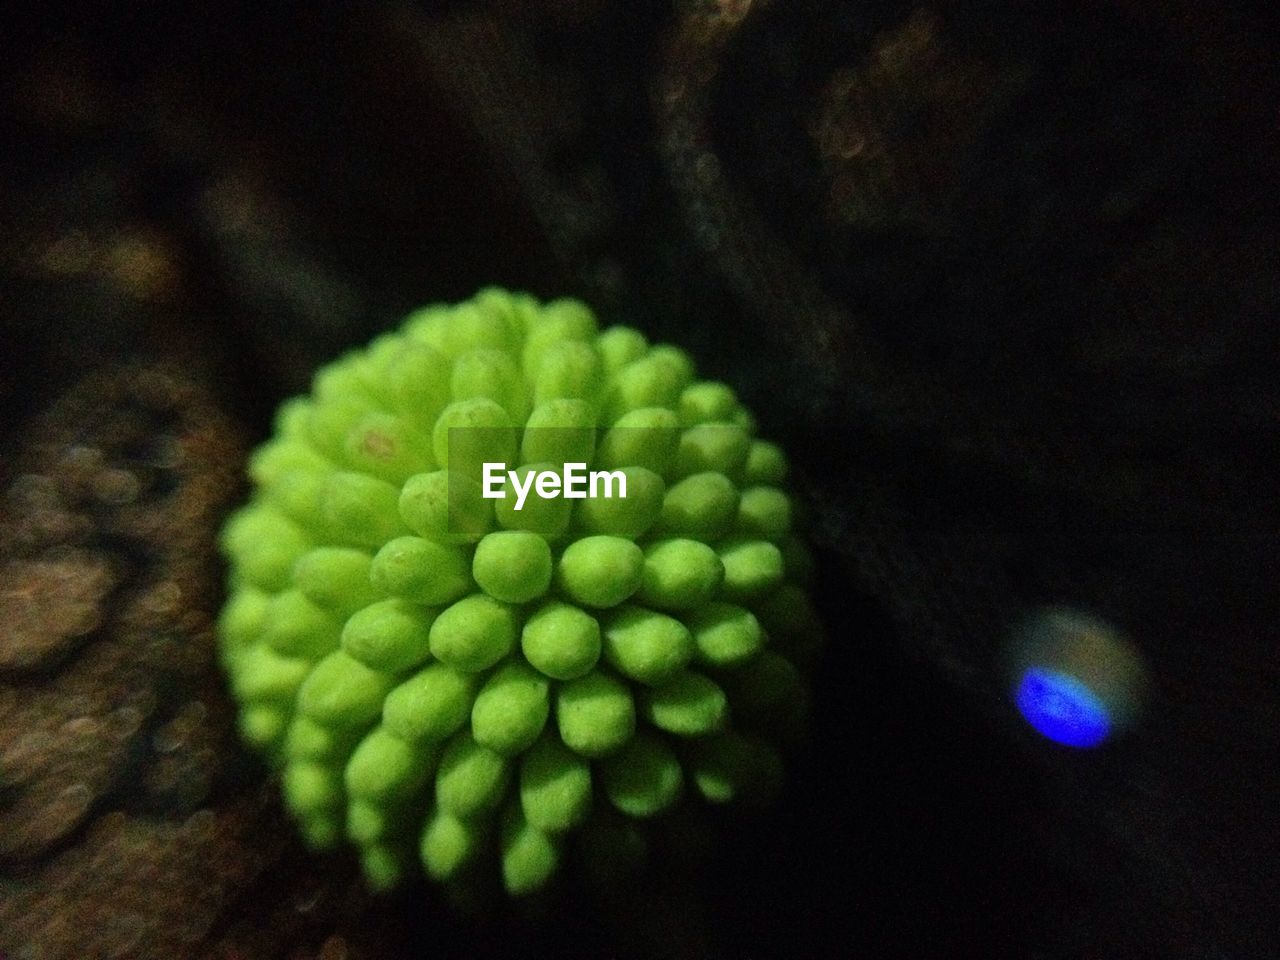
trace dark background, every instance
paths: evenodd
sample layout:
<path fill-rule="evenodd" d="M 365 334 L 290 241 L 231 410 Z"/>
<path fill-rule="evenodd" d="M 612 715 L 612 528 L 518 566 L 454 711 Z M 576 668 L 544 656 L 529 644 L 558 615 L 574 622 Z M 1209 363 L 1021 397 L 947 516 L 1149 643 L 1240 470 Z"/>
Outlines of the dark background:
<path fill-rule="evenodd" d="M 1274 454 L 1279 416 L 1277 53 L 1261 16 L 1241 6 L 1180 3 L 688 4 L 530 0 L 525 3 L 51 6 L 0 35 L 0 361 L 3 601 L 0 635 L 0 942 L 14 957 L 620 956 L 1271 957 L 1279 953 L 1280 707 Z M 213 533 L 237 498 L 243 452 L 268 434 L 271 412 L 324 362 L 428 301 L 462 299 L 486 283 L 587 299 L 602 316 L 688 348 L 705 375 L 730 381 L 790 453 L 822 563 L 815 594 L 831 638 L 816 684 L 814 738 L 779 809 L 761 819 L 725 822 L 706 861 L 677 842 L 640 884 L 604 898 L 572 885 L 530 914 L 460 918 L 427 889 L 370 902 L 344 860 L 309 858 L 293 840 L 262 773 L 237 745 L 212 654 L 211 620 L 221 599 Z M 1035 738 L 1009 707 L 999 656 L 1012 624 L 1046 603 L 1094 611 L 1130 634 L 1151 670 L 1152 696 L 1132 733 L 1098 752 L 1071 752 Z M 141 485 L 129 496 L 112 493 L 123 469 Z"/>

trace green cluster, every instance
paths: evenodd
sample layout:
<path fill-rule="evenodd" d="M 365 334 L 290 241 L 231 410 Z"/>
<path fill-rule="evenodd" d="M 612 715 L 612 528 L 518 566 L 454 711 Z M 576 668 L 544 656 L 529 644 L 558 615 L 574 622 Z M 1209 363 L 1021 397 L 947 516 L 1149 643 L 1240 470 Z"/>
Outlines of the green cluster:
<path fill-rule="evenodd" d="M 221 542 L 230 561 L 230 593 L 220 621 L 221 656 L 239 704 L 241 735 L 279 768 L 285 801 L 310 845 L 355 844 L 371 885 L 389 888 L 416 865 L 438 881 L 460 884 L 497 864 L 507 891 L 520 895 L 546 885 L 568 846 L 608 859 L 644 846 L 640 824 L 685 800 L 715 804 L 767 794 L 780 778 L 780 751 L 803 724 L 807 670 L 820 635 L 804 587 L 810 559 L 795 535 L 782 451 L 755 436 L 752 418 L 724 383 L 697 380 L 688 355 L 621 326 L 602 331 L 583 304 L 486 290 L 466 304 L 423 308 L 392 333 L 318 371 L 310 394 L 282 405 L 273 438 L 252 456 L 253 500 L 228 520 Z M 483 498 L 478 479 L 481 461 L 532 471 L 578 462 L 625 473 L 627 497 L 549 498 Z"/>

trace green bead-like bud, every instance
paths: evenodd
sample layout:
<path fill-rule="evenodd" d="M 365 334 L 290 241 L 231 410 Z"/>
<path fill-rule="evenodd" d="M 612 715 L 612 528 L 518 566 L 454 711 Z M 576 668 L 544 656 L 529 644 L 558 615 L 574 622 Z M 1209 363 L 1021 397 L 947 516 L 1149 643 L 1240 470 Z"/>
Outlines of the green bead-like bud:
<path fill-rule="evenodd" d="M 343 461 L 346 465 L 397 485 L 413 474 L 431 469 L 435 463 L 430 439 L 395 415 L 383 412 L 372 412 L 364 415 L 352 425 L 343 441 Z"/>
<path fill-rule="evenodd" d="M 737 399 L 732 389 L 723 383 L 711 381 L 700 381 L 685 388 L 679 399 L 679 412 L 683 423 L 688 426 L 706 423 L 727 423 L 739 407 Z"/>
<path fill-rule="evenodd" d="M 275 434 L 248 462 L 254 498 L 228 520 L 220 542 L 229 561 L 227 602 L 218 620 L 218 656 L 238 702 L 240 735 L 276 770 L 301 838 L 315 850 L 350 842 L 371 890 L 402 883 L 416 851 L 428 876 L 445 883 L 452 900 L 475 905 L 498 877 L 512 896 L 546 888 L 568 843 L 599 882 L 612 882 L 647 852 L 647 832 L 678 830 L 683 785 L 710 802 L 763 799 L 778 787 L 782 766 L 774 743 L 790 744 L 805 726 L 806 680 L 823 634 L 805 590 L 814 560 L 797 534 L 782 450 L 756 437 L 756 421 L 727 384 L 697 379 L 689 356 L 627 327 L 600 332 L 591 310 L 573 299 L 547 303 L 492 287 L 463 304 L 431 306 L 316 372 L 310 395 L 285 401 L 274 420 Z M 562 478 L 569 466 L 609 478 L 567 496 Z"/>
<path fill-rule="evenodd" d="M 422 663 L 430 657 L 429 634 L 436 615 L 433 610 L 394 598 L 372 604 L 353 614 L 342 630 L 342 648 L 349 655 L 372 669 L 388 673 L 399 673 Z"/>
<path fill-rule="evenodd" d="M 522 355 L 523 366 L 527 374 L 536 375 L 547 352 L 558 344 L 565 341 L 591 341 L 596 336 L 597 326 L 594 316 L 586 306 L 575 300 L 563 299 L 546 304 L 540 317 L 530 326 Z"/>
<path fill-rule="evenodd" d="M 391 829 L 391 820 L 387 809 L 365 800 L 352 799 L 347 810 L 346 833 L 349 839 L 362 846 L 367 847 L 385 840 Z"/>
<path fill-rule="evenodd" d="M 479 683 L 475 676 L 442 663 L 433 663 L 396 687 L 387 695 L 382 716 L 386 729 L 407 741 L 442 741 L 464 727 L 470 718 L 472 705 Z"/>
<path fill-rule="evenodd" d="M 750 441 L 747 432 L 738 426 L 730 424 L 707 423 L 689 427 L 682 432 L 676 454 L 673 469 L 675 476 L 681 478 L 707 472 L 718 472 L 730 477 L 739 476 L 747 458 Z"/>
<path fill-rule="evenodd" d="M 560 399 L 574 399 L 593 402 L 599 394 L 603 383 L 603 366 L 598 353 L 591 344 L 579 341 L 560 341 L 543 350 L 537 369 L 533 372 L 534 398 L 536 403 L 541 404 Z"/>
<path fill-rule="evenodd" d="M 690 741 L 686 753 L 686 762 L 695 787 L 703 798 L 713 803 L 722 803 L 741 797 L 767 803 L 779 790 L 782 774 L 782 761 L 776 750 L 759 740 L 730 733 L 723 733 L 715 736 Z"/>
<path fill-rule="evenodd" d="M 234 662 L 232 676 L 232 689 L 236 697 L 243 701 L 286 701 L 291 699 L 307 677 L 312 665 L 308 660 L 282 656 L 262 644 L 246 649 Z"/>
<path fill-rule="evenodd" d="M 721 548 L 720 555 L 725 570 L 723 593 L 730 600 L 741 601 L 764 597 L 780 585 L 784 576 L 784 563 L 781 551 L 772 543 L 762 540 L 742 540 L 725 543 Z"/>
<path fill-rule="evenodd" d="M 295 564 L 292 576 L 294 584 L 311 602 L 324 609 L 345 617 L 380 598 L 378 591 L 370 581 L 371 557 L 367 552 L 351 548 L 333 547 L 320 547 L 302 555 Z"/>
<path fill-rule="evenodd" d="M 343 798 L 341 780 L 330 767 L 318 763 L 303 761 L 293 761 L 286 765 L 281 780 L 282 789 L 286 806 L 297 815 L 304 815 L 338 808 Z"/>
<path fill-rule="evenodd" d="M 321 507 L 325 483 L 331 471 L 336 468 L 327 464 L 323 470 L 295 470 L 282 475 L 264 491 L 263 501 L 293 522 L 313 535 L 325 535 L 321 518 Z"/>
<path fill-rule="evenodd" d="M 679 444 L 681 434 L 678 415 L 662 406 L 631 411 L 621 416 L 604 435 L 597 452 L 597 466 L 610 469 L 639 466 L 665 476 L 674 460 Z"/>
<path fill-rule="evenodd" d="M 544 737 L 526 753 L 521 762 L 519 783 L 521 806 L 525 819 L 538 830 L 553 834 L 567 831 L 584 820 L 590 811 L 592 799 L 592 777 L 588 761 L 568 749 L 560 741 Z"/>
<path fill-rule="evenodd" d="M 787 459 L 780 447 L 767 441 L 753 440 L 749 448 L 746 462 L 743 469 L 744 482 L 753 485 L 766 485 L 775 486 L 781 484 L 786 478 L 788 471 Z"/>
<path fill-rule="evenodd" d="M 497 669 L 485 682 L 476 698 L 471 715 L 471 728 L 476 742 L 505 756 L 517 755 L 535 742 L 543 730 L 550 710 L 548 680 L 527 664 L 513 661 Z"/>
<path fill-rule="evenodd" d="M 646 605 L 664 610 L 689 610 L 700 606 L 714 598 L 724 579 L 724 565 L 715 550 L 700 541 L 688 539 L 672 539 L 657 542 L 646 548 L 644 569 L 640 588 L 635 597 Z"/>
<path fill-rule="evenodd" d="M 762 539 L 781 544 L 790 531 L 792 521 L 790 500 L 785 493 L 776 487 L 756 486 L 743 491 L 740 499 L 737 529 L 740 534 L 746 537 Z"/>
<path fill-rule="evenodd" d="M 590 536 L 574 542 L 562 554 L 558 568 L 559 587 L 572 599 L 586 606 L 600 608 L 616 606 L 632 595 L 639 586 L 643 574 L 644 558 L 642 550 L 633 542 L 624 538 L 608 536 Z"/>
<path fill-rule="evenodd" d="M 715 737 L 693 741 L 685 752 L 687 766 L 692 783 L 703 798 L 711 803 L 724 803 L 733 799 L 741 788 L 751 769 L 750 749 L 742 738 L 734 734 L 723 734 Z"/>
<path fill-rule="evenodd" d="M 661 684 L 689 663 L 695 651 L 693 638 L 688 628 L 681 622 L 667 615 L 637 607 L 627 607 L 610 614 L 605 623 L 603 651 L 608 662 L 624 675 L 645 684 Z"/>
<path fill-rule="evenodd" d="M 312 424 L 316 418 L 316 412 L 345 403 L 369 407 L 376 406 L 376 398 L 371 396 L 361 376 L 359 370 L 361 355 L 356 351 L 349 351 L 340 358 L 315 372 L 312 379 L 312 395 L 322 403 L 311 407 Z"/>
<path fill-rule="evenodd" d="M 421 839 L 420 854 L 424 867 L 429 875 L 439 880 L 447 880 L 456 876 L 463 867 L 480 853 L 486 836 L 483 821 L 465 820 L 443 810 L 437 810 L 429 819 Z"/>
<path fill-rule="evenodd" d="M 334 469 L 333 464 L 318 451 L 304 441 L 279 436 L 261 447 L 253 453 L 248 462 L 248 474 L 255 483 L 274 486 L 285 477 L 298 472 L 323 475 Z"/>
<path fill-rule="evenodd" d="M 299 832 L 304 844 L 313 851 L 327 850 L 333 847 L 339 840 L 342 832 L 341 823 L 336 809 L 307 815 L 300 818 L 298 824 Z"/>
<path fill-rule="evenodd" d="M 538 496 L 535 489 L 527 486 L 531 474 L 535 475 L 541 471 L 556 469 L 556 465 L 549 462 L 523 465 L 515 470 L 519 483 L 530 491 L 521 509 L 516 510 L 517 496 L 511 483 L 504 484 L 502 498 L 492 501 L 498 524 L 502 529 L 527 531 L 538 535 L 550 542 L 558 541 L 569 528 L 573 501 L 563 497 L 545 498 Z"/>
<path fill-rule="evenodd" d="M 616 486 L 607 497 L 603 484 L 599 485 L 596 496 L 589 495 L 579 503 L 577 510 L 578 523 L 585 533 L 611 535 L 633 540 L 639 538 L 654 525 L 662 509 L 665 490 L 665 484 L 659 475 L 643 467 L 628 467 L 621 470 L 625 477 L 626 496 L 618 496 Z"/>
<path fill-rule="evenodd" d="M 449 604 L 470 592 L 473 586 L 466 552 L 462 548 L 436 542 L 419 537 L 406 536 L 393 539 L 380 549 L 370 564 L 368 576 L 373 587 L 382 594 L 394 596 L 408 602 L 433 606 Z"/>
<path fill-rule="evenodd" d="M 621 751 L 602 763 L 601 777 L 605 793 L 613 805 L 621 812 L 631 817 L 646 818 L 654 816 L 672 806 L 680 796 L 683 778 L 677 757 L 657 737 L 641 734 L 632 739 Z"/>
<path fill-rule="evenodd" d="M 657 728 L 680 737 L 700 737 L 720 730 L 728 719 L 728 700 L 723 690 L 709 678 L 693 671 L 685 671 L 675 675 L 659 686 L 643 694 L 643 714 Z"/>
<path fill-rule="evenodd" d="M 504 819 L 502 842 L 502 874 L 504 886 L 509 893 L 516 896 L 529 893 L 543 887 L 557 868 L 559 860 L 559 850 L 554 838 L 528 823 L 517 806 L 512 809 Z"/>
<path fill-rule="evenodd" d="M 373 843 L 363 848 L 361 854 L 361 863 L 362 873 L 369 888 L 375 892 L 383 892 L 391 890 L 400 883 L 406 871 L 403 853 L 395 846 L 378 843 Z"/>
<path fill-rule="evenodd" d="M 596 340 L 596 345 L 602 357 L 606 370 L 612 374 L 643 356 L 648 350 L 648 342 L 644 335 L 638 331 L 629 327 L 615 326 L 601 333 Z"/>
<path fill-rule="evenodd" d="M 331 475 L 325 482 L 321 495 L 321 513 L 329 536 L 343 545 L 375 548 L 405 531 L 398 509 L 400 491 L 390 483 L 364 474 L 351 472 L 339 472 Z"/>
<path fill-rule="evenodd" d="M 493 526 L 493 501 L 484 498 L 481 485 L 477 479 L 459 472 L 441 470 L 411 476 L 401 489 L 398 500 L 398 510 L 404 524 L 411 530 L 426 539 L 442 543 L 463 544 L 477 542 Z"/>
<path fill-rule="evenodd" d="M 450 400 L 450 367 L 448 361 L 438 352 L 423 344 L 404 343 L 397 354 L 386 366 L 376 388 L 389 407 L 421 431 L 429 431 L 440 413 Z"/>
<path fill-rule="evenodd" d="M 289 590 L 274 596 L 269 602 L 261 632 L 261 640 L 272 649 L 285 656 L 317 660 L 336 649 L 342 622 L 313 603 L 298 590 Z"/>
<path fill-rule="evenodd" d="M 528 662 L 548 677 L 559 680 L 570 680 L 585 674 L 594 667 L 599 658 L 602 647 L 600 626 L 596 619 L 576 606 L 558 602 L 551 602 L 541 607 L 526 621 L 521 638 L 522 650 Z"/>
<path fill-rule="evenodd" d="M 300 395 L 289 398 L 282 402 L 273 419 L 273 426 L 278 438 L 289 440 L 298 440 L 305 439 L 311 410 L 314 405 L 312 398 L 308 395 Z"/>
<path fill-rule="evenodd" d="M 319 451 L 331 460 L 349 467 L 356 466 L 347 462 L 346 448 L 348 435 L 364 417 L 379 412 L 377 402 L 365 394 L 351 393 L 343 396 L 341 391 L 351 389 L 350 384 L 336 384 L 327 391 L 327 395 L 318 397 L 321 401 L 310 408 L 306 435 Z"/>
<path fill-rule="evenodd" d="M 510 652 L 516 641 L 518 620 L 512 608 L 485 595 L 477 594 L 462 599 L 440 613 L 430 628 L 430 653 L 443 662 L 468 672 L 477 672 L 493 666 Z"/>
<path fill-rule="evenodd" d="M 352 797 L 381 804 L 407 796 L 420 787 L 433 768 L 439 752 L 432 746 L 419 743 L 410 743 L 379 727 L 370 732 L 360 743 L 346 765 L 344 779 L 347 792 Z"/>
<path fill-rule="evenodd" d="M 618 370 L 614 377 L 607 408 L 616 421 L 628 412 L 643 408 L 664 407 L 669 408 L 676 404 L 682 391 L 689 381 L 688 359 L 673 348 L 655 347 L 649 353 Z"/>
<path fill-rule="evenodd" d="M 492 401 L 502 408 L 512 422 L 522 422 L 528 412 L 529 402 L 526 389 L 519 368 L 509 354 L 497 350 L 484 349 L 464 353 L 455 360 L 451 382 L 452 396 L 455 401 L 482 399 Z"/>
<path fill-rule="evenodd" d="M 556 696 L 556 719 L 561 738 L 568 747 L 580 755 L 590 758 L 602 757 L 614 752 L 630 739 L 635 729 L 635 706 L 631 695 L 624 683 L 597 671 L 561 685 Z"/>
<path fill-rule="evenodd" d="M 713 543 L 727 534 L 732 528 L 738 512 L 739 495 L 735 486 L 724 474 L 716 472 L 692 474 L 667 489 L 659 527 L 664 535 L 685 537 Z"/>
<path fill-rule="evenodd" d="M 267 753 L 273 753 L 284 734 L 288 719 L 285 707 L 256 703 L 249 703 L 242 711 L 238 718 L 237 726 L 239 734 L 251 747 Z"/>
<path fill-rule="evenodd" d="M 266 592 L 250 587 L 244 587 L 231 596 L 219 615 L 218 628 L 223 644 L 219 652 L 224 665 L 260 638 L 272 597 Z"/>
<path fill-rule="evenodd" d="M 515 346 L 516 339 L 514 327 L 507 318 L 475 303 L 465 303 L 452 307 L 441 305 L 425 308 L 409 316 L 405 329 L 410 336 L 428 345 L 447 357 L 454 358 L 471 350 L 490 349 L 509 351 Z"/>
<path fill-rule="evenodd" d="M 356 738 L 349 730 L 324 726 L 302 715 L 297 715 L 290 724 L 284 741 L 284 752 L 291 759 L 327 762 L 340 761 L 348 755 L 355 744 Z"/>
<path fill-rule="evenodd" d="M 444 469 L 459 473 L 478 482 L 481 476 L 481 465 L 486 462 L 513 463 L 517 443 L 511 415 L 494 401 L 481 397 L 456 402 L 445 408 L 433 427 L 433 445 L 437 463 Z"/>
<path fill-rule="evenodd" d="M 322 725 L 340 727 L 357 727 L 371 723 L 381 712 L 383 701 L 394 685 L 394 678 L 387 674 L 374 670 L 340 650 L 328 656 L 315 665 L 298 692 L 298 708 L 303 715 Z"/>
<path fill-rule="evenodd" d="M 759 622 L 749 609 L 726 603 L 711 603 L 688 614 L 685 621 L 692 634 L 698 660 L 713 667 L 731 667 L 748 660 L 758 652 L 764 641 L 764 635 Z"/>
<path fill-rule="evenodd" d="M 533 411 L 526 422 L 521 444 L 521 464 L 548 463 L 558 465 L 570 462 L 591 463 L 595 452 L 597 418 L 593 406 L 585 400 L 570 398 L 560 398 L 541 402 Z"/>
<path fill-rule="evenodd" d="M 769 597 L 756 603 L 761 623 L 773 638 L 781 651 L 801 664 L 808 664 L 822 641 L 822 628 L 807 594 L 800 588 L 791 584 L 784 584 Z"/>
<path fill-rule="evenodd" d="M 683 350 L 671 344 L 656 344 L 650 351 L 648 356 L 651 361 L 665 365 L 670 368 L 674 380 L 680 384 L 680 392 L 693 382 L 695 369 L 692 358 Z M 677 399 L 666 405 L 673 407 L 677 407 L 679 393 L 677 393 Z"/>
<path fill-rule="evenodd" d="M 228 522 L 221 539 L 224 550 L 235 560 L 237 576 L 245 582 L 268 591 L 280 590 L 288 585 L 292 568 L 295 562 L 310 546 L 306 535 L 292 522 L 274 510 L 259 506 L 241 511 Z"/>
<path fill-rule="evenodd" d="M 498 600 L 509 603 L 525 603 L 543 595 L 550 585 L 553 571 L 553 562 L 550 548 L 543 537 L 527 531 L 501 531 L 489 534 L 477 545 L 472 570 L 475 581 L 486 593 Z"/>
<path fill-rule="evenodd" d="M 506 790 L 510 772 L 508 761 L 500 754 L 477 743 L 470 733 L 463 731 L 449 741 L 440 760 L 436 781 L 435 800 L 441 809 L 460 818 L 473 817 L 496 808 Z"/>

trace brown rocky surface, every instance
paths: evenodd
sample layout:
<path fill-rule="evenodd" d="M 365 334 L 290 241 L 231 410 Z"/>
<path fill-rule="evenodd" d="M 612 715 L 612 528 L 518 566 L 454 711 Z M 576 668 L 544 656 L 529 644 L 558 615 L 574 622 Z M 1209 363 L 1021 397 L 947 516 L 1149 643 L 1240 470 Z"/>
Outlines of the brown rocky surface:
<path fill-rule="evenodd" d="M 368 904 L 346 866 L 326 873 L 298 849 L 269 779 L 247 761 L 235 742 L 234 713 L 215 665 L 214 621 L 222 593 L 215 531 L 227 506 L 240 494 L 244 437 L 199 384 L 178 370 L 154 364 L 90 377 L 65 394 L 24 431 L 5 487 L 0 528 L 0 947 L 16 960 L 123 958 L 357 957 L 386 955 L 348 929 Z"/>

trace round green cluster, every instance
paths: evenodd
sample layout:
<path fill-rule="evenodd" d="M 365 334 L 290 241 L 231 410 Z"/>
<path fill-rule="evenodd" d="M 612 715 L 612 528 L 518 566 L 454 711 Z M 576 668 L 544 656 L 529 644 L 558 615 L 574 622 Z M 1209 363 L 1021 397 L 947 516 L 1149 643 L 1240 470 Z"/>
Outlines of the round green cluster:
<path fill-rule="evenodd" d="M 553 876 L 570 835 L 607 859 L 644 842 L 636 827 L 688 798 L 713 804 L 764 794 L 779 780 L 782 747 L 803 722 L 807 668 L 820 636 L 805 590 L 809 556 L 794 534 L 783 452 L 755 436 L 752 418 L 724 383 L 697 380 L 689 357 L 623 326 L 602 331 L 585 305 L 486 290 L 462 305 L 425 307 L 392 333 L 318 371 L 311 394 L 283 404 L 273 437 L 250 460 L 255 496 L 224 527 L 231 586 L 220 624 L 222 660 L 239 703 L 241 735 L 280 769 L 284 798 L 308 843 L 325 849 L 345 838 L 357 846 L 370 884 L 388 888 L 418 863 L 434 879 L 457 884 L 497 864 L 508 892 L 538 890 Z M 480 464 L 505 463 L 521 477 L 576 462 L 625 475 L 627 496 L 540 497 L 532 489 L 520 510 L 509 482 L 498 500 L 483 496 Z"/>

